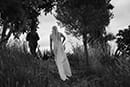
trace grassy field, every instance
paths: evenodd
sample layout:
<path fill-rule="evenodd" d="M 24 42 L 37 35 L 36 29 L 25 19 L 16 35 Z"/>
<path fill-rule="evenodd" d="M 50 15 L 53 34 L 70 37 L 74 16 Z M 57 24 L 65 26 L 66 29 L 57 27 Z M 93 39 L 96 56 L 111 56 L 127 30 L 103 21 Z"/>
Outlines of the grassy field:
<path fill-rule="evenodd" d="M 98 52 L 99 48 L 98 50 L 94 50 L 92 54 L 90 55 L 95 55 L 88 58 L 92 61 L 90 64 L 90 68 L 86 67 L 84 60 L 85 60 L 84 55 L 84 53 L 81 46 L 79 46 L 73 47 L 73 53 L 67 53 L 67 56 L 70 62 L 71 67 L 73 76 L 72 77 L 69 81 L 67 81 L 63 82 L 60 78 L 53 58 L 50 58 L 50 54 L 46 51 L 42 52 L 39 49 L 38 53 L 41 59 L 37 59 L 28 53 L 26 46 L 19 47 L 16 45 L 11 45 L 13 46 L 8 46 L 2 49 L 0 49 L 0 87 L 130 87 L 130 62 L 127 60 L 125 60 L 125 56 L 120 56 L 122 57 L 117 58 L 113 55 L 105 54 L 106 55 L 102 55 Z"/>

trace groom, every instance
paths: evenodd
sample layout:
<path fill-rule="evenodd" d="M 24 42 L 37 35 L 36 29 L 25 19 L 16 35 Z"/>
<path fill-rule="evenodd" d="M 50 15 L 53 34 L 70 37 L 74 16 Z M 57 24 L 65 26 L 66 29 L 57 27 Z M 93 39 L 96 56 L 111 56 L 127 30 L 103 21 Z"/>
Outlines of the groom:
<path fill-rule="evenodd" d="M 29 43 L 29 46 L 31 54 L 35 57 L 37 56 L 36 51 L 36 50 L 38 43 L 39 38 L 40 40 L 38 33 L 37 34 L 36 29 L 34 29 L 30 31 L 27 35 L 26 39 Z"/>

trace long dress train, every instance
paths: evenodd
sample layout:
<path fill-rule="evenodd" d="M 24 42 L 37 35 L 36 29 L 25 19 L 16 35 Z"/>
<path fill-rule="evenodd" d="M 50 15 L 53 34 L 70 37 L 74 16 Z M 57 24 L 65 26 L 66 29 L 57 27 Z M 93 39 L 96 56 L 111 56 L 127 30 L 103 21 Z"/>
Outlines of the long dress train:
<path fill-rule="evenodd" d="M 58 70 L 60 77 L 64 82 L 66 79 L 69 79 L 67 78 L 72 76 L 72 75 L 69 62 L 67 58 L 66 53 L 65 54 L 64 49 L 61 41 L 59 40 L 54 36 L 53 36 L 54 50 L 55 60 Z"/>

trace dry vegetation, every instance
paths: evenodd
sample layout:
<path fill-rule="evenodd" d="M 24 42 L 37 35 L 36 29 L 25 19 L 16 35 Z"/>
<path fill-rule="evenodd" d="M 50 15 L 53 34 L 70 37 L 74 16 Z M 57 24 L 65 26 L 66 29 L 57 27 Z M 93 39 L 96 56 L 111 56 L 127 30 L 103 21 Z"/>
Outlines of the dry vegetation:
<path fill-rule="evenodd" d="M 40 50 L 38 52 L 40 59 L 38 60 L 36 59 L 31 55 L 27 52 L 25 45 L 23 45 L 22 49 L 21 47 L 17 47 L 17 45 L 14 45 L 10 46 L 5 47 L 7 48 L 0 49 L 0 87 L 130 87 L 130 82 L 129 84 L 130 78 L 130 63 L 128 59 L 126 60 L 125 56 L 121 56 L 117 58 L 113 55 L 107 54 L 103 55 L 99 55 L 99 51 L 94 50 L 92 54 L 95 56 L 90 56 L 89 60 L 96 58 L 96 63 L 90 63 L 91 68 L 86 68 L 84 60 L 83 51 L 81 46 L 77 46 L 73 48 L 73 53 L 67 53 L 68 58 L 70 62 L 73 75 L 71 79 L 68 81 L 64 82 L 60 80 L 55 63 L 54 62 L 53 58 L 49 58 L 51 57 L 49 52 L 47 51 L 43 52 L 42 54 Z"/>

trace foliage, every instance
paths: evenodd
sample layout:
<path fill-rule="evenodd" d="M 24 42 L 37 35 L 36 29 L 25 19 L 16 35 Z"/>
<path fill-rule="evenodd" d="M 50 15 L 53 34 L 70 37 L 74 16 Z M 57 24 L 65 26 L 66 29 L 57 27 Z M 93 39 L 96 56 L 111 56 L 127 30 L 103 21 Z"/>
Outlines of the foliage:
<path fill-rule="evenodd" d="M 110 33 L 106 34 L 106 36 L 104 38 L 107 43 L 107 41 L 111 41 L 117 38 L 112 34 L 114 33 Z"/>
<path fill-rule="evenodd" d="M 17 39 L 21 33 L 24 33 L 34 29 L 37 29 L 39 22 L 38 17 L 41 13 L 42 9 L 45 13 L 46 14 L 52 10 L 54 5 L 55 0 L 34 0 L 36 1 L 32 0 L 0 0 L 0 15 L 1 13 L 0 20 L 0 26 L 4 27 L 3 28 L 2 34 L 2 38 L 1 42 L 4 41 L 8 40 L 8 39 L 13 32 L 13 34 Z M 9 30 L 9 31 L 7 35 L 6 36 L 7 30 L 8 28 Z"/>
<path fill-rule="evenodd" d="M 117 38 L 116 42 L 118 47 L 116 52 L 117 56 L 119 53 L 119 55 L 123 54 L 127 54 L 130 55 L 130 26 L 127 26 L 129 27 L 122 30 L 119 30 L 118 34 L 117 32 Z M 121 52 L 121 53 L 120 54 L 120 52 Z"/>
<path fill-rule="evenodd" d="M 104 0 L 96 1 L 98 0 L 83 0 L 82 2 L 79 0 L 65 0 L 64 2 L 60 1 L 62 2 L 59 1 L 57 5 L 56 15 L 55 15 L 57 20 L 59 20 L 59 24 L 60 22 L 61 26 L 66 27 L 66 30 L 67 34 L 71 34 L 77 37 L 79 37 L 81 35 L 89 33 L 90 34 L 95 33 L 92 35 L 96 35 L 103 32 L 104 32 L 104 26 L 107 26 L 109 23 L 109 21 L 112 15 L 108 8 L 107 7 L 109 4 L 110 6 L 110 0 L 109 1 L 107 0 L 106 1 Z M 96 37 L 98 36 L 94 36 Z"/>
<path fill-rule="evenodd" d="M 69 60 L 71 65 L 74 69 L 78 69 L 82 67 L 82 65 L 83 67 L 85 63 L 84 58 L 85 60 L 84 55 L 84 51 L 82 46 L 78 45 L 74 46 L 72 44 L 72 51 L 74 52 L 70 53 L 67 53 L 67 57 Z"/>
<path fill-rule="evenodd" d="M 101 37 L 103 38 L 99 38 L 95 39 L 91 37 L 88 37 L 88 42 L 90 46 L 99 45 L 107 45 L 108 43 L 108 41 L 112 41 L 116 39 L 116 37 L 117 36 L 113 35 L 113 33 L 107 33 L 109 34 L 105 34 Z M 106 48 L 107 48 L 107 47 L 106 46 Z"/>
<path fill-rule="evenodd" d="M 103 67 L 102 68 L 101 70 L 98 63 L 97 63 L 93 60 L 91 66 L 93 65 L 97 66 L 94 68 L 98 71 L 95 72 L 92 68 L 94 67 L 91 67 L 90 71 L 84 69 L 85 66 L 83 65 L 82 67 L 83 62 L 84 63 L 83 52 L 83 48 L 82 51 L 80 49 L 82 48 L 78 46 L 73 49 L 77 49 L 79 50 L 74 50 L 72 54 L 70 55 L 68 55 L 68 57 L 70 60 L 70 62 L 74 70 L 73 71 L 73 75 L 74 73 L 77 77 L 78 81 L 76 83 L 72 83 L 72 85 L 71 87 L 102 87 L 126 87 L 130 86 L 129 82 L 130 78 L 130 65 L 128 60 L 126 60 L 125 56 L 121 56 L 117 58 L 117 57 L 114 56 L 109 54 L 109 52 L 105 53 L 103 52 L 101 47 L 95 48 L 96 49 L 89 48 L 88 51 L 90 55 L 89 54 L 89 59 L 91 59 L 95 58 L 101 64 L 99 65 Z M 77 73 L 76 71 L 77 69 Z M 81 54 L 83 55 L 80 55 Z"/>
<path fill-rule="evenodd" d="M 33 84 L 37 85 L 34 83 L 37 81 L 34 81 L 34 78 L 36 78 L 36 71 L 39 70 L 40 67 L 35 63 L 34 64 L 33 56 L 32 56 L 27 53 L 25 53 L 20 50 L 18 50 L 18 49 L 15 45 L 9 48 L 5 48 L 0 50 L 0 55 L 1 53 L 0 58 L 1 66 L 0 73 L 1 71 L 0 77 L 1 81 L 0 79 L 0 86 L 2 87 L 6 87 L 10 86 L 15 87 L 19 86 L 17 87 L 22 87 L 24 85 L 29 87 L 29 84 L 31 83 L 33 87 Z M 30 83 L 29 82 L 30 80 Z M 40 82 L 39 83 L 40 85 Z M 17 83 L 17 86 L 16 85 Z"/>

